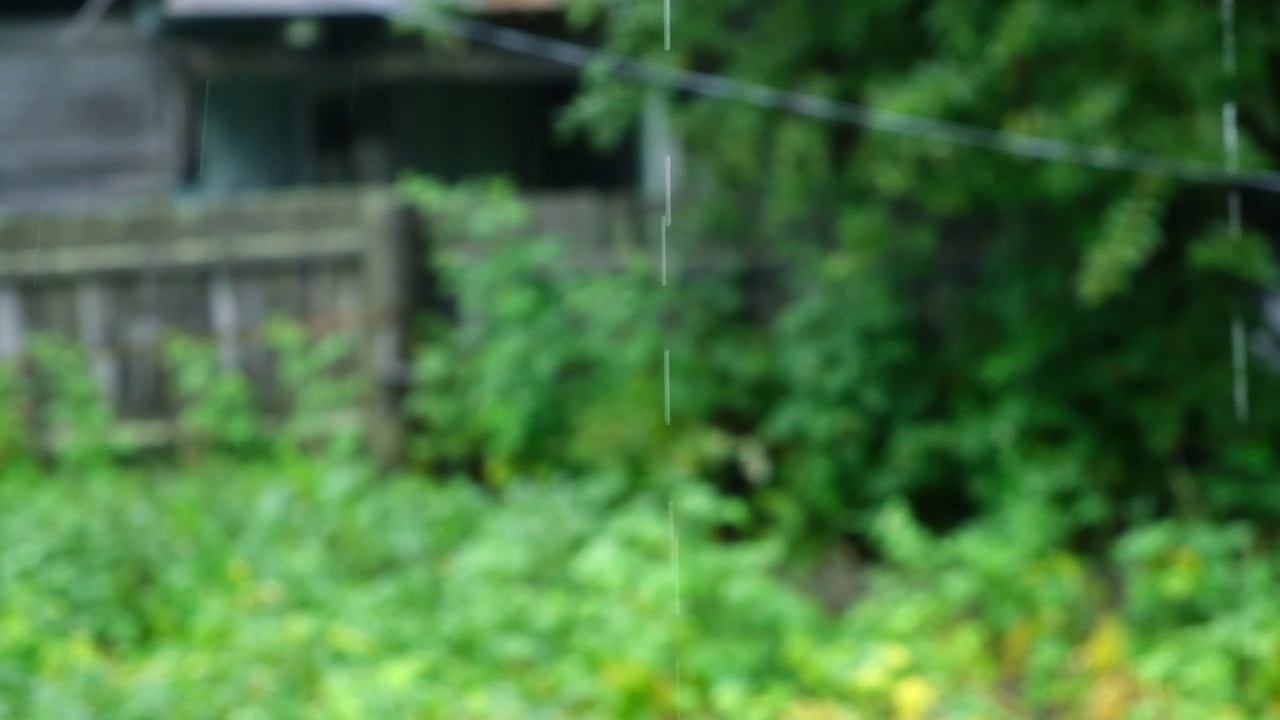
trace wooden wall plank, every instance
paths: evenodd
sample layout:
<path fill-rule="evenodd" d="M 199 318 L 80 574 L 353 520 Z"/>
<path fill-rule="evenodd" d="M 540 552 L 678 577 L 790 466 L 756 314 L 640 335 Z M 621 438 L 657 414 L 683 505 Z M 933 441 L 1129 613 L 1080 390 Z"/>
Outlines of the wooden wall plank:
<path fill-rule="evenodd" d="M 117 404 L 120 391 L 118 371 L 118 359 L 110 344 L 110 307 L 108 290 L 99 278 L 86 278 L 76 286 L 76 312 L 79 329 L 79 340 L 87 352 L 91 369 L 104 396 L 113 406 Z"/>
<path fill-rule="evenodd" d="M 239 336 L 247 339 L 239 350 L 241 367 L 251 380 L 257 392 L 259 405 L 268 411 L 275 411 L 281 407 L 283 394 L 276 376 L 273 355 L 261 336 L 261 332 L 271 311 L 268 301 L 268 282 L 269 274 L 266 270 L 254 267 L 242 269 L 235 274 L 233 282 L 239 327 Z"/>
<path fill-rule="evenodd" d="M 12 282 L 0 282 L 0 358 L 9 359 L 17 356 L 23 351 L 25 330 L 22 303 L 22 297 L 16 284 Z"/>
<path fill-rule="evenodd" d="M 69 282 L 51 278 L 25 285 L 26 291 L 24 295 L 28 328 L 31 333 L 49 333 L 66 340 L 74 340 L 77 336 L 76 310 L 74 288 Z"/>
<path fill-rule="evenodd" d="M 162 415 L 166 409 L 166 395 L 164 385 L 164 372 L 160 346 L 162 327 L 159 308 L 160 304 L 158 281 L 155 277 L 143 275 L 133 289 L 133 312 L 129 314 L 125 339 L 130 372 L 124 390 L 124 407 L 127 414 L 136 417 L 156 417 Z"/>
<path fill-rule="evenodd" d="M 405 437 L 401 407 L 409 378 L 414 290 L 422 276 L 423 248 L 413 244 L 428 239 L 415 237 L 415 217 L 403 208 L 385 205 L 369 207 L 366 212 L 370 229 L 375 231 L 364 263 L 364 331 L 362 335 L 366 374 L 376 385 L 369 404 L 368 429 L 374 455 L 382 466 L 391 467 L 403 459 Z"/>
<path fill-rule="evenodd" d="M 143 264 L 166 270 L 194 270 L 208 268 L 229 258 L 234 262 L 244 264 L 292 261 L 303 258 L 357 256 L 362 250 L 362 244 L 352 228 L 336 228 L 305 234 L 294 232 L 270 233 L 243 233 L 228 237 L 225 241 L 215 236 L 177 238 L 164 243 L 165 255 L 157 257 L 157 244 L 130 241 L 76 245 L 52 243 L 47 246 L 11 248 L 0 252 L 0 278 L 16 278 L 40 275 L 74 276 L 87 273 L 126 272 L 135 270 Z"/>
<path fill-rule="evenodd" d="M 336 261 L 322 260 L 309 265 L 305 276 L 306 320 L 321 332 L 345 330 L 354 331 L 360 327 L 360 314 L 362 305 L 361 282 L 362 264 L 358 261 Z"/>
<path fill-rule="evenodd" d="M 0 209 L 61 208 L 105 206 L 130 198 L 169 193 L 173 189 L 180 157 L 171 146 L 180 139 L 174 131 L 180 118 L 172 112 L 170 98 L 183 94 L 181 76 L 163 69 L 166 62 L 162 54 L 125 19 L 106 19 L 71 53 L 57 43 L 59 30 L 47 22 L 6 22 L 0 29 Z"/>
<path fill-rule="evenodd" d="M 240 324 L 234 281 L 230 273 L 224 268 L 212 273 L 208 284 L 210 317 L 217 343 L 221 366 L 227 371 L 241 368 L 240 340 L 238 336 Z"/>

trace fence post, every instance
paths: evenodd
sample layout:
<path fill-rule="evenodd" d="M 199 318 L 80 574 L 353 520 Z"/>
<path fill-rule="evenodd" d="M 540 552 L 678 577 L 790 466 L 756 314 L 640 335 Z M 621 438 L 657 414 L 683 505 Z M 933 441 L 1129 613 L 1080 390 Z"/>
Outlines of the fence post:
<path fill-rule="evenodd" d="M 87 277 L 81 279 L 76 288 L 76 312 L 79 329 L 79 338 L 83 348 L 88 354 L 91 368 L 97 381 L 100 392 L 115 412 L 118 408 L 120 392 L 114 354 L 109 346 L 108 321 L 111 312 L 106 288 L 98 278 Z"/>
<path fill-rule="evenodd" d="M 369 220 L 370 244 L 365 259 L 365 358 L 367 373 L 374 383 L 370 404 L 368 425 L 370 446 L 375 458 L 383 469 L 394 467 L 404 460 L 405 432 L 401 405 L 409 383 L 412 326 L 414 309 L 414 286 L 422 265 L 422 250 L 415 238 L 413 211 L 389 195 L 379 194 L 371 202 L 372 212 L 365 214 Z"/>
<path fill-rule="evenodd" d="M 24 333 L 21 295 L 16 282 L 0 282 L 0 359 L 7 359 L 16 358 L 21 354 L 24 344 Z"/>

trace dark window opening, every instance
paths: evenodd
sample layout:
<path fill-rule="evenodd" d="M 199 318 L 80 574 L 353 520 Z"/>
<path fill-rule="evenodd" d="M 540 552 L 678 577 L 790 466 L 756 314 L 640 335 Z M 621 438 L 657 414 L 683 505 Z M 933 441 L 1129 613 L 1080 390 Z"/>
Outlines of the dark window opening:
<path fill-rule="evenodd" d="M 314 164 L 312 180 L 319 184 L 329 184 L 350 182 L 358 179 L 354 156 L 356 136 L 350 105 L 339 98 L 330 96 L 317 99 L 314 105 L 312 135 L 313 140 Z"/>
<path fill-rule="evenodd" d="M 207 103 L 203 81 L 192 87 L 191 102 L 195 125 L 190 134 L 190 184 L 204 191 L 225 192 L 304 184 L 349 184 L 393 181 L 403 171 L 421 172 L 450 181 L 480 175 L 507 174 L 525 189 L 544 190 L 583 188 L 616 189 L 634 186 L 636 175 L 634 138 L 605 153 L 580 137 L 567 138 L 555 130 L 558 116 L 576 91 L 573 82 L 530 82 L 390 81 L 371 79 L 330 78 L 275 80 L 248 78 L 212 82 Z"/>

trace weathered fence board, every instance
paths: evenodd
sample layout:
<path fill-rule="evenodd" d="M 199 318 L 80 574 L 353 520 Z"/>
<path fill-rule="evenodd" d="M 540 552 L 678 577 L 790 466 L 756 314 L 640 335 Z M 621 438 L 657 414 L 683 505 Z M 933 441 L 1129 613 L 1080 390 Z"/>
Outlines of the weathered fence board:
<path fill-rule="evenodd" d="M 48 333 L 78 342 L 87 352 L 92 373 L 119 417 L 129 422 L 170 418 L 175 409 L 165 371 L 162 343 L 167 332 L 179 331 L 214 339 L 225 367 L 246 370 L 267 410 L 279 409 L 285 400 L 275 380 L 271 357 L 259 333 L 269 316 L 282 315 L 322 332 L 364 333 L 377 321 L 364 285 L 366 269 L 386 241 L 378 236 L 396 229 L 388 220 L 398 201 L 388 188 L 364 190 L 296 191 L 202 203 L 159 203 L 80 215 L 0 217 L 0 355 L 11 358 L 21 354 L 34 333 Z M 386 418 L 369 418 L 369 423 L 389 423 Z M 396 313 L 413 309 L 396 306 Z"/>
<path fill-rule="evenodd" d="M 22 315 L 20 295 L 15 282 L 0 282 L 0 359 L 9 359 L 19 354 L 23 346 L 25 323 Z"/>
<path fill-rule="evenodd" d="M 135 436 L 164 441 L 166 420 L 176 411 L 163 363 L 162 344 L 167 331 L 181 331 L 214 340 L 224 367 L 246 370 L 267 410 L 280 409 L 286 400 L 274 377 L 272 358 L 260 335 L 263 321 L 273 314 L 285 315 L 319 333 L 350 333 L 360 340 L 362 370 L 378 384 L 364 411 L 376 453 L 388 462 L 398 458 L 402 442 L 398 409 L 407 386 L 412 320 L 439 293 L 427 271 L 431 246 L 423 220 L 387 188 L 287 190 L 207 202 L 160 202 L 72 215 L 0 216 L 0 359 L 19 356 L 34 333 L 50 333 L 79 342 L 87 351 L 97 383 L 122 419 L 135 421 Z M 618 241 L 636 228 L 637 204 L 628 193 L 581 192 L 531 195 L 535 230 L 560 234 L 575 246 L 574 262 L 609 265 Z"/>

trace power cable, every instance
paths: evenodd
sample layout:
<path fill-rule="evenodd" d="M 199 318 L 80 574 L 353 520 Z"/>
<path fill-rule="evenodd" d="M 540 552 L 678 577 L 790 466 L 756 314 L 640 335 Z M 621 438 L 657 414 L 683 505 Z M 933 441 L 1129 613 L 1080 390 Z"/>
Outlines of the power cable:
<path fill-rule="evenodd" d="M 1048 138 L 924 116 L 912 115 L 697 71 L 667 67 L 595 48 L 474 19 L 421 8 L 403 0 L 320 0 L 311 4 L 315 12 L 371 14 L 418 29 L 454 36 L 513 52 L 584 69 L 595 65 L 614 75 L 707 97 L 739 101 L 792 114 L 853 125 L 869 130 L 976 148 L 1034 160 L 1067 163 L 1099 169 L 1165 176 L 1191 182 L 1280 193 L 1280 171 L 1241 171 L 1229 165 Z"/>
<path fill-rule="evenodd" d="M 1214 163 L 1073 142 L 922 116 L 911 115 L 696 71 L 670 68 L 578 44 L 542 36 L 478 20 L 435 13 L 404 13 L 396 2 L 380 1 L 368 5 L 382 7 L 385 15 L 393 20 L 514 52 L 581 68 L 597 64 L 611 74 L 704 96 L 738 101 L 803 116 L 849 124 L 870 130 L 978 148 L 1029 159 L 1069 163 L 1094 168 L 1165 176 L 1187 181 L 1280 193 L 1280 171 L 1238 171 Z"/>

